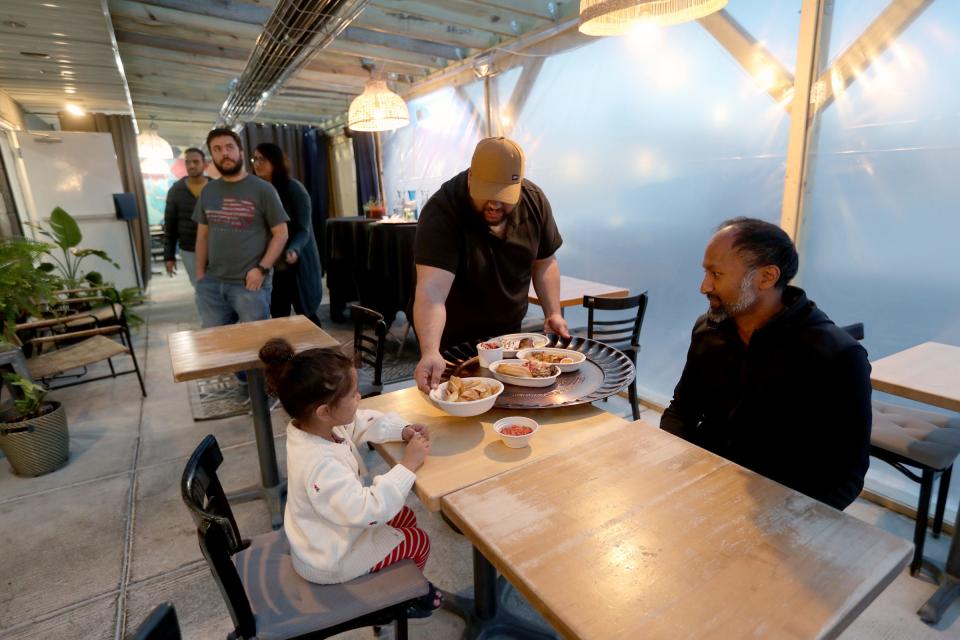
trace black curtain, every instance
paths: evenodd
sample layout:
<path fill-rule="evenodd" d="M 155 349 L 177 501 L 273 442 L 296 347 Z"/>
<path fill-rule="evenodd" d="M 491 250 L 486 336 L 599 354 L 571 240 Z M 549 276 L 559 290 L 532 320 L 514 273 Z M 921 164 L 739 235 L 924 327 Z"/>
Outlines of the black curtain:
<path fill-rule="evenodd" d="M 288 156 L 290 163 L 289 174 L 303 184 L 311 197 L 313 230 L 320 257 L 324 256 L 324 236 L 325 222 L 329 213 L 330 200 L 329 195 L 330 157 L 327 135 L 321 130 L 303 125 L 249 123 L 244 126 L 242 134 L 244 153 L 250 172 L 253 173 L 251 159 L 253 151 L 258 144 L 266 142 L 277 144 Z"/>
<path fill-rule="evenodd" d="M 377 200 L 381 199 L 378 182 L 374 133 L 368 132 L 347 131 L 352 140 L 356 170 L 356 177 L 358 200 L 358 207 L 362 209 L 363 205 L 371 199 Z"/>
<path fill-rule="evenodd" d="M 303 156 L 305 167 L 305 178 L 303 182 L 311 197 L 312 209 L 312 220 L 315 238 L 321 259 L 321 273 L 326 268 L 324 247 L 325 243 L 325 224 L 329 215 L 330 197 L 329 167 L 330 161 L 328 136 L 320 129 L 308 128 L 303 134 Z"/>
<path fill-rule="evenodd" d="M 261 143 L 273 143 L 279 146 L 287 155 L 290 161 L 289 173 L 292 177 L 307 185 L 304 176 L 308 175 L 303 153 L 303 141 L 305 131 L 311 128 L 302 125 L 247 123 L 243 128 L 241 136 L 244 147 L 243 151 L 248 171 L 253 174 L 251 157 L 256 146 Z"/>

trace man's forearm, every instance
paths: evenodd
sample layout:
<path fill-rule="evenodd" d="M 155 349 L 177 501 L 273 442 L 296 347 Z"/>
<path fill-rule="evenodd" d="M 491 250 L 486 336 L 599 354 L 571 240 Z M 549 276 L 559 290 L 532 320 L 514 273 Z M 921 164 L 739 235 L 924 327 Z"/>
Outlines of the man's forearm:
<path fill-rule="evenodd" d="M 430 300 L 417 294 L 414 306 L 414 322 L 418 341 L 424 353 L 439 351 L 440 342 L 446 321 L 445 303 Z"/>
<path fill-rule="evenodd" d="M 207 264 L 208 244 L 207 231 L 205 226 L 198 226 L 195 248 L 195 252 L 196 266 L 195 270 L 198 277 L 205 275 Z"/>
<path fill-rule="evenodd" d="M 532 277 L 535 290 L 545 317 L 555 314 L 560 312 L 560 272 L 558 260 L 553 257 L 546 260 L 534 263 Z"/>
<path fill-rule="evenodd" d="M 271 238 L 266 251 L 261 259 L 259 264 L 267 268 L 272 268 L 275 263 L 284 250 L 287 239 L 287 234 L 274 234 Z"/>

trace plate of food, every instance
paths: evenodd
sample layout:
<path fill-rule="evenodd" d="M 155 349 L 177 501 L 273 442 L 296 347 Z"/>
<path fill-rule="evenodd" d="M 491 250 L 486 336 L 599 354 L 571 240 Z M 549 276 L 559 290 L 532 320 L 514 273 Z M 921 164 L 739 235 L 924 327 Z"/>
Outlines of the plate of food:
<path fill-rule="evenodd" d="M 489 368 L 497 380 L 507 384 L 526 387 L 548 387 L 554 384 L 561 373 L 560 369 L 555 365 L 516 359 L 504 359 L 491 364 Z"/>
<path fill-rule="evenodd" d="M 504 390 L 504 385 L 498 380 L 482 377 L 468 377 L 462 378 L 452 375 L 449 380 L 440 384 L 429 393 L 429 398 L 438 408 L 451 415 L 461 417 L 467 417 L 479 415 L 491 409 L 494 405 L 498 397 Z"/>
<path fill-rule="evenodd" d="M 558 348 L 535 348 L 519 350 L 516 356 L 520 360 L 537 362 L 543 364 L 552 364 L 558 366 L 562 373 L 567 373 L 575 371 L 583 364 L 586 359 L 586 354 L 573 350 Z"/>
<path fill-rule="evenodd" d="M 510 359 L 515 358 L 518 351 L 522 349 L 545 347 L 549 342 L 549 338 L 543 334 L 525 333 L 517 333 L 504 335 L 491 339 L 491 341 L 499 344 L 503 349 L 503 359 Z"/>

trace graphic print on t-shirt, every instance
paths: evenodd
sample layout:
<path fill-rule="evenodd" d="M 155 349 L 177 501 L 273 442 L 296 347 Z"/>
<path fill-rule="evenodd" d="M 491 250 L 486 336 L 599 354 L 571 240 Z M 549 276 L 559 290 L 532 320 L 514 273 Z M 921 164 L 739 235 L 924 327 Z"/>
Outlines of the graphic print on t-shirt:
<path fill-rule="evenodd" d="M 227 196 L 223 198 L 221 210 L 210 210 L 206 212 L 208 223 L 213 226 L 226 227 L 237 229 L 244 229 L 250 226 L 254 218 L 255 210 L 255 203 L 251 200 Z"/>

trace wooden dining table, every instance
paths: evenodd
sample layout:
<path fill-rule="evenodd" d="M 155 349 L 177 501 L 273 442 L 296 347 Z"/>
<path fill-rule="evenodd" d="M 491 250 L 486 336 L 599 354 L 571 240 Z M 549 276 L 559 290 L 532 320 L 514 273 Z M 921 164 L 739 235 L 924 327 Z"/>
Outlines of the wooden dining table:
<path fill-rule="evenodd" d="M 442 511 L 564 638 L 608 640 L 646 638 L 834 638 L 901 572 L 913 549 L 908 542 L 741 467 L 648 424 L 637 421 L 627 429 L 615 429 L 592 440 L 588 448 L 570 448 L 444 496 Z"/>
<path fill-rule="evenodd" d="M 431 454 L 418 472 L 413 491 L 430 511 L 440 511 L 443 497 L 488 479 L 568 450 L 587 452 L 595 439 L 616 431 L 632 429 L 632 425 L 624 419 L 588 404 L 563 408 L 522 411 L 495 409 L 480 416 L 466 418 L 452 417 L 437 408 L 415 386 L 406 389 L 361 400 L 361 408 L 396 412 L 409 422 L 426 424 L 430 428 Z M 444 593 L 444 606 L 467 621 L 468 633 L 472 636 L 501 633 L 509 637 L 552 638 L 552 634 L 510 614 L 501 604 L 505 585 L 497 579 L 496 570 L 486 557 L 474 547 L 473 560 L 474 599 Z M 512 449 L 503 444 L 493 428 L 493 422 L 512 415 L 522 415 L 536 419 L 541 426 L 525 449 Z M 376 450 L 392 467 L 403 457 L 404 443 L 375 443 Z"/>
<path fill-rule="evenodd" d="M 601 297 L 620 298 L 629 296 L 629 289 L 616 286 L 576 278 L 564 275 L 560 275 L 560 304 L 561 308 L 581 305 L 584 295 Z M 528 297 L 529 302 L 540 306 L 540 300 L 531 282 Z"/>
<path fill-rule="evenodd" d="M 242 371 L 246 372 L 261 475 L 261 485 L 230 493 L 228 497 L 235 502 L 254 499 L 264 499 L 268 507 L 274 529 L 282 526 L 283 497 L 286 491 L 286 481 L 281 479 L 278 467 L 268 400 L 266 393 L 261 362 L 258 355 L 260 349 L 270 338 L 281 337 L 290 342 L 296 351 L 314 347 L 337 347 L 340 343 L 304 316 L 299 315 L 260 321 L 176 332 L 168 335 L 168 346 L 171 357 L 174 381 L 180 382 Z"/>
<path fill-rule="evenodd" d="M 872 362 L 871 382 L 874 389 L 960 413 L 960 346 L 931 342 L 926 342 Z M 954 532 L 945 567 L 938 577 L 940 584 L 939 589 L 918 609 L 918 614 L 925 622 L 936 623 L 954 600 L 960 597 L 960 533 Z M 960 517 L 960 505 L 958 505 L 958 517 Z"/>

